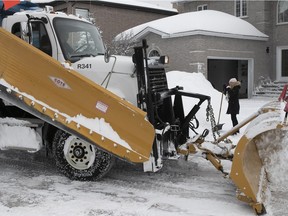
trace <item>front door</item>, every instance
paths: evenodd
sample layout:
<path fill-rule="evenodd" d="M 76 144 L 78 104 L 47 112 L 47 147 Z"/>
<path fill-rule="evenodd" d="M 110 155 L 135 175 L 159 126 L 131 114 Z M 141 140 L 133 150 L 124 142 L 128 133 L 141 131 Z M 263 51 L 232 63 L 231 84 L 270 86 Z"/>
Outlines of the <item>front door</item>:
<path fill-rule="evenodd" d="M 277 80 L 280 81 L 288 81 L 288 46 L 280 46 L 282 47 L 277 47 L 277 52 L 276 56 L 277 60 Z"/>

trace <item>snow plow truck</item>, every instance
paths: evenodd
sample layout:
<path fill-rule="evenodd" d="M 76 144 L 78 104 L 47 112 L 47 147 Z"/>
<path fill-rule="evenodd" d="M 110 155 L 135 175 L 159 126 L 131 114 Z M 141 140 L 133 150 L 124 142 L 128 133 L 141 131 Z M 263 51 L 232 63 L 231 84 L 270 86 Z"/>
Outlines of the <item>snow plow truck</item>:
<path fill-rule="evenodd" d="M 144 171 L 153 172 L 160 170 L 163 165 L 163 158 L 169 158 L 181 154 L 186 157 L 198 151 L 220 171 L 227 175 L 221 164 L 221 159 L 233 159 L 230 177 L 237 187 L 237 198 L 250 204 L 258 215 L 265 213 L 264 201 L 267 182 L 264 165 L 258 151 L 263 142 L 274 142 L 266 134 L 274 130 L 284 134 L 287 129 L 279 102 L 270 103 L 223 135 L 213 131 L 214 141 L 204 141 L 209 132 L 205 130 L 200 135 L 194 130 L 198 128 L 193 122 L 202 103 L 207 102 L 207 117 L 211 122 L 211 129 L 216 126 L 210 96 L 183 91 L 182 87 L 168 88 L 164 65 L 165 56 L 151 62 L 147 57 L 147 45 L 144 40 L 141 46 L 135 47 L 133 58 L 129 57 L 110 55 L 105 48 L 97 28 L 87 20 L 59 12 L 54 12 L 50 6 L 40 11 L 24 11 L 2 16 L 0 31 L 0 126 L 1 130 L 14 130 L 20 128 L 28 134 L 34 134 L 37 142 L 32 146 L 22 142 L 1 144 L 1 150 L 17 149 L 35 152 L 43 148 L 53 158 L 59 171 L 72 180 L 96 180 L 104 176 L 113 165 L 115 157 L 133 163 L 143 163 Z M 248 129 L 238 143 L 232 156 L 231 151 L 235 146 L 229 142 L 228 137 L 249 122 Z M 183 97 L 198 99 L 198 103 L 187 113 L 184 112 Z M 221 155 L 203 146 L 208 143 L 223 149 Z M 190 137 L 193 131 L 196 136 Z"/>

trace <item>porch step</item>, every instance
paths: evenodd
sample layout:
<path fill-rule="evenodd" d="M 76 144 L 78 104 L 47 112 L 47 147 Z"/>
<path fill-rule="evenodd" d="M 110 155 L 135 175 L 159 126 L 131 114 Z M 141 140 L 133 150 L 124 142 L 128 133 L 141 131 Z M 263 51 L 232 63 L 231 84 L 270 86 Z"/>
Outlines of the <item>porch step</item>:
<path fill-rule="evenodd" d="M 254 89 L 253 96 L 274 97 L 279 97 L 284 87 L 287 82 L 277 81 L 269 81 L 271 82 L 267 82 L 263 83 Z"/>

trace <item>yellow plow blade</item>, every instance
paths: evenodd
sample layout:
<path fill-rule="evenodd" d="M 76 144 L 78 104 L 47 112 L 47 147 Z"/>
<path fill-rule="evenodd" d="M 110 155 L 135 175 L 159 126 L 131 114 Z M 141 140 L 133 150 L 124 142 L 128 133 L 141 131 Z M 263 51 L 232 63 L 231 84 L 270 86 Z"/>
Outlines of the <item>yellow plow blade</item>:
<path fill-rule="evenodd" d="M 148 160 L 154 139 L 154 128 L 146 119 L 146 113 L 136 107 L 82 76 L 75 71 L 63 67 L 59 62 L 1 28 L 0 29 L 0 97 L 42 119 L 56 126 L 109 152 L 132 162 L 143 162 Z"/>
<path fill-rule="evenodd" d="M 237 193 L 237 198 L 248 203 L 252 206 L 257 214 L 262 214 L 266 212 L 263 204 L 265 201 L 265 195 L 267 184 L 267 180 L 266 171 L 263 163 L 264 159 L 260 153 L 261 149 L 267 147 L 275 141 L 275 136 L 282 132 L 286 133 L 287 129 L 287 125 L 284 121 L 284 112 L 280 102 L 273 102 L 261 107 L 257 116 L 248 126 L 244 134 L 239 141 L 235 150 L 230 177 L 238 188 Z M 270 135 L 274 133 L 274 138 Z"/>

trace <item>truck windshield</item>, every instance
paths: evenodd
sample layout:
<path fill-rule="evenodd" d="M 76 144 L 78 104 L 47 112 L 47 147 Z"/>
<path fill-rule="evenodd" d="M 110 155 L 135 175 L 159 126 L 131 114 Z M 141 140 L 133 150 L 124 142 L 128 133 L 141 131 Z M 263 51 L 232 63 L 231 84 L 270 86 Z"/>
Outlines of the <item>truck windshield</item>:
<path fill-rule="evenodd" d="M 96 27 L 89 23 L 77 20 L 61 18 L 54 18 L 53 23 L 56 33 L 58 39 L 65 59 L 71 61 L 72 63 L 77 61 L 84 57 L 94 56 L 99 55 L 104 55 L 105 49 L 100 35 Z"/>

